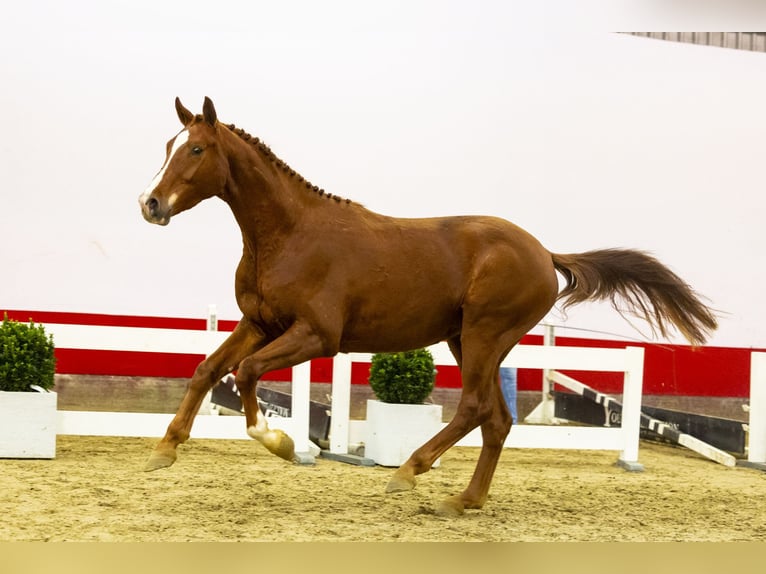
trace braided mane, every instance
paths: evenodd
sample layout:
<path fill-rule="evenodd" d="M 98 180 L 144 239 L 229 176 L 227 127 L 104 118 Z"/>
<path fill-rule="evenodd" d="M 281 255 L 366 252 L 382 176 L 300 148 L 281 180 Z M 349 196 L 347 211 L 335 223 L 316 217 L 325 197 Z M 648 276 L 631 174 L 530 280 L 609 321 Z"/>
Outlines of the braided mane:
<path fill-rule="evenodd" d="M 338 203 L 344 202 L 348 204 L 353 202 L 349 199 L 345 199 L 339 196 L 329 193 L 315 185 L 312 184 L 288 165 L 281 159 L 263 142 L 259 138 L 252 136 L 241 128 L 237 128 L 234 124 L 223 124 L 234 134 L 257 149 L 280 170 L 286 173 L 291 177 L 297 180 L 299 184 L 303 184 L 307 190 L 329 199 L 333 200 Z"/>

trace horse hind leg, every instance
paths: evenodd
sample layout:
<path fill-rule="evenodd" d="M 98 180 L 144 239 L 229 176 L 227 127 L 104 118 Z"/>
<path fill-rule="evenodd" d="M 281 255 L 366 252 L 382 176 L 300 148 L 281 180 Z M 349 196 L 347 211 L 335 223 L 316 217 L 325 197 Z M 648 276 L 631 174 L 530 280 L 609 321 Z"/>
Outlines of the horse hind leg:
<path fill-rule="evenodd" d="M 430 440 L 414 452 L 404 464 L 398 469 L 390 480 L 386 488 L 386 493 L 392 493 L 408 491 L 414 489 L 416 482 L 415 476 L 430 470 L 436 459 L 466 433 L 462 428 L 450 428 L 454 425 L 450 422 L 447 426 Z M 449 347 L 459 367 L 462 367 L 462 351 L 460 337 L 458 336 L 448 340 Z"/>
<path fill-rule="evenodd" d="M 436 506 L 436 515 L 455 516 L 462 514 L 464 510 L 482 508 L 486 501 L 492 480 L 507 437 L 514 422 L 499 386 L 499 366 L 504 358 L 523 336 L 540 318 L 531 312 L 526 320 L 501 334 L 492 335 L 492 327 L 485 322 L 476 322 L 470 331 L 463 330 L 463 363 L 462 367 L 463 393 L 455 417 L 473 423 L 473 428 L 480 425 L 482 434 L 482 448 L 471 481 L 461 494 L 449 497 Z"/>
<path fill-rule="evenodd" d="M 442 516 L 457 516 L 463 514 L 465 509 L 475 509 L 482 508 L 486 501 L 494 473 L 512 424 L 512 418 L 503 398 L 499 385 L 495 384 L 490 387 L 491 402 L 491 411 L 489 417 L 481 424 L 482 440 L 482 447 L 473 476 L 468 486 L 461 494 L 449 497 L 441 502 L 436 508 L 435 513 Z"/>
<path fill-rule="evenodd" d="M 455 418 L 473 422 L 473 427 L 480 426 L 482 434 L 482 447 L 473 476 L 467 487 L 461 494 L 449 497 L 436 506 L 436 514 L 446 516 L 458 516 L 468 509 L 482 508 L 487 499 L 490 486 L 507 437 L 514 422 L 499 386 L 499 366 L 504 358 L 523 336 L 540 318 L 531 312 L 527 320 L 501 334 L 494 336 L 490 325 L 478 323 L 469 331 L 463 331 L 463 393 Z"/>
<path fill-rule="evenodd" d="M 412 489 L 415 484 L 415 476 L 429 470 L 434 461 L 478 425 L 482 428 L 483 445 L 473 478 L 463 493 L 447 498 L 436 507 L 436 514 L 446 516 L 461 515 L 466 508 L 481 508 L 486 501 L 490 484 L 506 438 L 512 425 L 512 419 L 503 399 L 498 382 L 498 369 L 503 353 L 497 350 L 502 347 L 496 345 L 494 349 L 484 343 L 476 345 L 477 351 L 463 355 L 462 348 L 454 343 L 450 345 L 462 367 L 463 391 L 456 414 L 444 429 L 414 453 L 407 462 L 398 469 L 387 488 L 387 492 L 395 492 Z"/>

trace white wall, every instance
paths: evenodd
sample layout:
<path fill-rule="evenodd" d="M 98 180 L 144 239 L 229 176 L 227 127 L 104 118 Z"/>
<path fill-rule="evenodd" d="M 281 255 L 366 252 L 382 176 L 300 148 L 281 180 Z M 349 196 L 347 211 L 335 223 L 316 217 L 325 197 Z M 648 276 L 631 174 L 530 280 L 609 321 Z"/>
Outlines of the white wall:
<path fill-rule="evenodd" d="M 614 245 L 650 249 L 726 313 L 712 344 L 764 347 L 766 318 L 760 289 L 766 262 L 761 158 L 766 148 L 766 55 L 648 40 L 596 29 L 551 17 L 550 2 L 389 2 L 376 4 L 349 2 L 200 2 L 58 2 L 50 1 L 7 6 L 0 42 L 0 108 L 3 112 L 0 148 L 0 307 L 176 316 L 203 316 L 209 303 L 218 303 L 220 318 L 239 318 L 233 296 L 233 272 L 241 251 L 238 231 L 224 204 L 211 200 L 180 216 L 165 229 L 144 223 L 136 199 L 164 160 L 164 143 L 179 130 L 172 99 L 179 94 L 190 109 L 199 112 L 203 95 L 213 97 L 220 117 L 261 137 L 296 170 L 323 188 L 394 216 L 490 213 L 511 219 L 534 233 L 553 251 L 570 252 Z M 566 325 L 641 337 L 606 305 L 587 305 L 570 311 Z"/>

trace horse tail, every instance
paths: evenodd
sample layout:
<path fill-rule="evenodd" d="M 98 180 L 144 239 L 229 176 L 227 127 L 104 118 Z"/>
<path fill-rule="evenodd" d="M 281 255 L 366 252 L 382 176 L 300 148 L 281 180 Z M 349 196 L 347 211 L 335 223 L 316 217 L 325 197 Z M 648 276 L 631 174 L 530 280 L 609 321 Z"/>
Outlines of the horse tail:
<path fill-rule="evenodd" d="M 672 271 L 653 257 L 643 252 L 630 249 L 605 249 L 576 254 L 552 254 L 553 266 L 566 279 L 566 284 L 556 299 L 563 302 L 563 309 L 585 301 L 609 300 L 614 308 L 623 316 L 627 312 L 641 317 L 647 321 L 654 332 L 658 331 L 664 337 L 668 337 L 668 324 L 672 324 L 693 346 L 703 344 L 712 331 L 717 328 L 717 320 L 712 310 L 702 303 L 693 289 Z M 618 304 L 619 298 L 628 306 L 623 310 Z"/>

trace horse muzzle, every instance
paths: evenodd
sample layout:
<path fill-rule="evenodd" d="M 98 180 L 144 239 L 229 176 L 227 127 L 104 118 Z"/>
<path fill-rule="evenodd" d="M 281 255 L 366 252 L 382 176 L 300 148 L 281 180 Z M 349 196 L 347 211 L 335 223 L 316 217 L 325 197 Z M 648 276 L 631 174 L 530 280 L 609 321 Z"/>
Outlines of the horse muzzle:
<path fill-rule="evenodd" d="M 168 224 L 171 216 L 170 209 L 168 206 L 163 206 L 162 202 L 155 197 L 142 195 L 139 199 L 139 202 L 142 214 L 145 220 L 150 223 L 164 226 Z"/>

